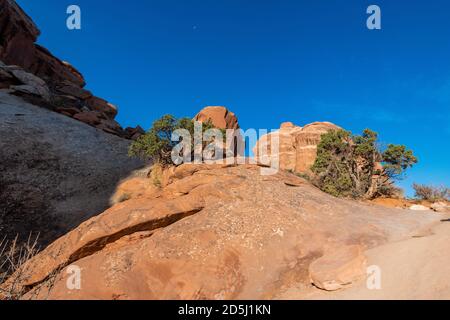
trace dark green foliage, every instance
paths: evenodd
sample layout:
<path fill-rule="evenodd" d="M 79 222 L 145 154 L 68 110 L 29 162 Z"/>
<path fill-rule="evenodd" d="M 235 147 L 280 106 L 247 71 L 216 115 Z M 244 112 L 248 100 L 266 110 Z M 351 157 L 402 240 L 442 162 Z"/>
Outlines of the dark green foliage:
<path fill-rule="evenodd" d="M 317 159 L 311 169 L 315 175 L 314 180 L 317 186 L 326 192 L 338 197 L 369 198 L 390 194 L 394 191 L 392 180 L 400 177 L 405 170 L 417 162 L 412 152 L 404 146 L 396 145 L 389 145 L 385 151 L 381 152 L 377 145 L 378 134 L 370 129 L 365 129 L 362 135 L 353 135 L 349 132 L 344 130 L 334 130 L 324 134 L 318 147 Z"/>
<path fill-rule="evenodd" d="M 389 144 L 388 148 L 382 154 L 382 160 L 384 164 L 384 170 L 389 177 L 394 178 L 402 175 L 404 171 L 418 162 L 417 158 L 413 154 L 412 150 L 407 150 L 404 145 L 397 145 Z"/>
<path fill-rule="evenodd" d="M 133 142 L 129 149 L 129 156 L 134 157 L 138 157 L 145 160 L 151 160 L 164 166 L 173 164 L 171 154 L 174 147 L 180 143 L 179 141 L 172 141 L 172 135 L 176 129 L 184 129 L 188 131 L 192 140 L 191 143 L 193 153 L 194 144 L 195 124 L 193 120 L 186 118 L 177 119 L 171 115 L 166 115 L 154 122 L 152 128 L 147 133 L 143 135 L 137 140 Z M 210 129 L 214 129 L 213 123 L 209 121 L 202 124 L 202 133 Z"/>

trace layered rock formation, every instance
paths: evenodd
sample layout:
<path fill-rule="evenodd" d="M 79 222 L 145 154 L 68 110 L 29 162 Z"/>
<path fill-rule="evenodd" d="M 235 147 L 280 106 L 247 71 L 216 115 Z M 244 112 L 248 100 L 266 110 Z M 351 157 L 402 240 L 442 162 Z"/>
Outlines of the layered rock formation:
<path fill-rule="evenodd" d="M 331 130 L 337 130 L 341 128 L 329 122 L 317 122 L 301 127 L 297 126 L 290 122 L 286 122 L 281 125 L 280 130 L 261 137 L 253 151 L 256 158 L 269 157 L 267 158 L 279 157 L 280 169 L 292 171 L 299 173 L 310 173 L 310 167 L 314 164 L 317 155 L 317 147 L 321 140 L 321 136 Z M 271 143 L 273 135 L 277 136 L 279 143 L 279 151 L 272 150 Z"/>
<path fill-rule="evenodd" d="M 117 107 L 105 100 L 95 96 L 89 91 L 84 89 L 85 81 L 81 73 L 68 63 L 55 57 L 45 48 L 35 43 L 40 33 L 35 24 L 13 0 L 0 0 L 0 89 L 7 89 L 13 94 L 24 97 L 28 101 L 95 127 L 108 133 L 135 140 L 143 131 L 140 127 L 124 129 L 114 120 L 118 112 Z"/>
<path fill-rule="evenodd" d="M 102 214 L 86 222 L 54 243 L 26 264 L 26 275 L 21 283 L 26 292 L 25 298 L 45 298 L 49 294 L 50 299 L 274 299 L 292 288 L 312 288 L 311 282 L 328 290 L 334 290 L 350 284 L 362 275 L 365 260 L 363 250 L 389 241 L 411 236 L 413 231 L 438 220 L 440 215 L 427 213 L 408 214 L 403 211 L 337 199 L 321 192 L 299 177 L 282 170 L 275 176 L 260 176 L 259 167 L 250 165 L 182 165 L 164 174 L 160 187 L 156 188 L 142 178 L 134 193 Z M 67 282 L 74 267 L 81 270 L 81 290 L 68 290 Z M 7 290 L 14 276 L 2 288 Z"/>

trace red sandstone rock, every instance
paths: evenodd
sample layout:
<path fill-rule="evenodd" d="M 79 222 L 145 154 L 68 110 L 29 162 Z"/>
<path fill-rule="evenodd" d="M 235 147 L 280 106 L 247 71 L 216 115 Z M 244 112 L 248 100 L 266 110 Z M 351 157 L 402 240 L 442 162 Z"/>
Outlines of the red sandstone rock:
<path fill-rule="evenodd" d="M 85 82 L 81 73 L 66 61 L 62 61 L 54 56 L 45 48 L 35 43 L 40 32 L 30 17 L 25 14 L 14 0 L 0 0 L 0 60 L 9 65 L 15 65 L 20 66 L 17 72 L 20 83 L 16 83 L 10 79 L 6 79 L 6 74 L 0 73 L 0 88 L 11 89 L 31 103 L 45 107 L 51 110 L 63 108 L 81 108 L 86 105 L 90 110 L 104 114 L 111 120 L 115 118 L 118 112 L 117 107 L 103 99 L 93 96 L 90 91 L 83 89 Z M 130 139 L 137 139 L 140 135 L 139 131 L 127 136 L 122 128 L 117 127 L 117 123 L 102 123 L 100 129 L 106 132 Z M 73 118 L 97 127 L 100 123 L 93 114 L 83 114 Z M 20 78 L 25 74 L 27 74 L 26 81 Z M 67 110 L 61 112 L 73 114 Z M 38 83 L 35 79 L 39 79 L 42 83 Z M 33 83 L 29 83 L 31 79 Z"/>
<path fill-rule="evenodd" d="M 412 215 L 372 205 L 337 199 L 323 193 L 295 175 L 282 171 L 273 176 L 261 176 L 258 167 L 249 165 L 186 165 L 161 172 L 160 188 L 155 189 L 152 182 L 134 178 L 125 183 L 121 188 L 130 194 L 119 203 L 99 216 L 88 221 L 54 243 L 26 264 L 26 272 L 27 298 L 45 299 L 48 293 L 45 287 L 52 284 L 49 299 L 274 299 L 287 289 L 310 285 L 311 277 L 317 284 L 325 287 L 348 284 L 355 279 L 363 263 L 360 254 L 363 249 L 405 236 L 425 223 L 432 223 L 437 217 L 420 213 Z M 73 264 L 82 269 L 81 290 L 68 290 L 66 283 L 69 275 L 66 268 Z M 46 279 L 53 274 L 57 274 L 55 282 Z"/>
<path fill-rule="evenodd" d="M 66 82 L 58 86 L 56 90 L 60 93 L 64 95 L 72 96 L 80 99 L 85 100 L 91 97 L 92 97 L 92 93 L 89 91 L 84 89 L 77 86 L 72 85 L 71 83 L 66 81 Z"/>
<path fill-rule="evenodd" d="M 285 170 L 289 170 L 301 173 L 310 173 L 310 167 L 314 164 L 317 155 L 317 147 L 320 142 L 322 134 L 332 130 L 341 129 L 337 126 L 328 122 L 318 122 L 301 127 L 297 126 L 290 122 L 282 124 L 279 131 L 261 137 L 253 151 L 257 159 L 264 163 L 268 163 L 268 159 L 279 158 L 279 164 L 281 169 Z M 272 152 L 271 147 L 273 137 L 278 138 L 279 148 L 278 152 Z"/>
<path fill-rule="evenodd" d="M 95 126 L 100 124 L 103 116 L 98 112 L 92 111 L 88 111 L 90 112 L 85 112 L 79 113 L 74 115 L 74 119 L 78 120 L 92 126 Z"/>
<path fill-rule="evenodd" d="M 76 114 L 82 113 L 80 112 L 82 111 L 76 108 L 57 108 L 55 111 L 59 113 L 66 114 L 68 114 L 70 116 L 74 116 Z"/>
<path fill-rule="evenodd" d="M 194 120 L 202 122 L 207 122 L 205 121 L 211 120 L 214 126 L 221 129 L 238 129 L 239 127 L 238 120 L 234 113 L 230 112 L 227 108 L 223 107 L 206 107 L 197 114 Z"/>
<path fill-rule="evenodd" d="M 117 115 L 118 111 L 117 107 L 103 99 L 93 96 L 86 100 L 86 103 L 88 107 L 92 110 L 96 111 L 101 112 L 107 115 L 108 117 L 113 118 Z"/>
<path fill-rule="evenodd" d="M 366 271 L 366 264 L 367 260 L 363 253 L 363 247 L 356 245 L 351 246 L 343 246 L 329 250 L 324 256 L 316 260 L 310 265 L 309 270 L 311 281 L 318 288 L 329 291 L 339 290 L 345 286 L 349 285 L 363 276 Z"/>

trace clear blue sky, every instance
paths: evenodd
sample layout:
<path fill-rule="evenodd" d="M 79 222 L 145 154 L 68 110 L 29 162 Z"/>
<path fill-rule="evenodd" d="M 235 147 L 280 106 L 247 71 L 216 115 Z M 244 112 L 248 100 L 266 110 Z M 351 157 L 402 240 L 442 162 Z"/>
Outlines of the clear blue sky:
<path fill-rule="evenodd" d="M 193 116 L 206 105 L 224 105 L 236 113 L 243 128 L 278 128 L 281 122 L 288 121 L 301 125 L 315 121 L 330 121 L 356 133 L 367 127 L 379 132 L 382 142 L 403 143 L 414 150 L 420 162 L 400 185 L 407 186 L 414 182 L 450 185 L 450 2 L 446 0 L 383 1 L 327 0 L 304 1 L 224 0 L 195 1 L 185 0 L 134 0 L 122 1 L 100 0 L 17 0 L 43 31 L 39 42 L 59 57 L 70 62 L 84 74 L 89 88 L 97 95 L 117 104 L 120 109 L 118 120 L 123 126 L 141 125 L 147 129 L 155 119 L 166 113 L 182 116 Z M 82 8 L 82 31 L 70 31 L 65 27 L 66 7 L 75 3 Z M 382 12 L 382 31 L 369 31 L 366 27 L 366 8 L 371 4 L 380 5 Z"/>

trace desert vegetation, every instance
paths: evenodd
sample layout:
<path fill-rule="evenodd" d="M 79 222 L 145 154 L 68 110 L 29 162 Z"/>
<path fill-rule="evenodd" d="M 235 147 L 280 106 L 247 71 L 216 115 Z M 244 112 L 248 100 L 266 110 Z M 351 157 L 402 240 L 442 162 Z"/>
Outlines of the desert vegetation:
<path fill-rule="evenodd" d="M 450 201 L 450 188 L 449 188 L 445 186 L 437 186 L 420 184 L 414 183 L 413 188 L 415 192 L 415 197 L 420 200 L 424 200 L 433 202 L 440 201 Z"/>
<path fill-rule="evenodd" d="M 406 170 L 418 162 L 412 151 L 407 149 L 404 145 L 389 144 L 383 151 L 379 146 L 377 133 L 369 129 L 364 130 L 363 135 L 353 135 L 350 131 L 342 130 L 334 130 L 322 135 L 321 141 L 318 146 L 317 158 L 311 169 L 314 174 L 313 182 L 322 190 L 337 197 L 370 198 L 381 196 L 391 196 L 400 191 L 394 185 L 395 180 L 401 179 Z"/>
<path fill-rule="evenodd" d="M 154 164 L 160 165 L 164 167 L 169 166 L 174 164 L 172 158 L 172 150 L 182 141 L 183 137 L 180 137 L 180 141 L 172 141 L 172 136 L 176 130 L 182 130 L 189 134 L 189 135 L 192 140 L 190 144 L 191 148 L 190 152 L 192 157 L 194 156 L 194 150 L 195 146 L 194 141 L 197 137 L 195 135 L 195 122 L 189 118 L 184 118 L 178 119 L 171 115 L 164 115 L 163 117 L 155 121 L 152 126 L 147 132 L 132 143 L 129 149 L 129 156 L 136 157 L 146 160 L 152 160 Z M 211 121 L 202 122 L 202 134 L 211 129 L 215 129 L 215 128 Z M 207 143 L 204 138 L 200 137 L 200 141 Z"/>
<path fill-rule="evenodd" d="M 37 254 L 38 250 L 37 243 L 39 235 L 34 237 L 30 234 L 27 242 L 22 243 L 18 241 L 18 236 L 9 242 L 6 238 L 0 239 L 0 285 L 4 283 L 8 280 L 9 284 L 4 287 L 0 287 L 0 298 L 7 300 L 15 300 L 20 299 L 23 294 L 21 284 L 26 281 L 25 264 L 27 261 Z"/>

